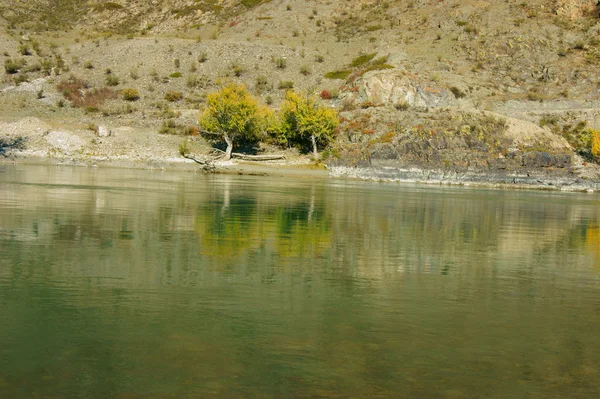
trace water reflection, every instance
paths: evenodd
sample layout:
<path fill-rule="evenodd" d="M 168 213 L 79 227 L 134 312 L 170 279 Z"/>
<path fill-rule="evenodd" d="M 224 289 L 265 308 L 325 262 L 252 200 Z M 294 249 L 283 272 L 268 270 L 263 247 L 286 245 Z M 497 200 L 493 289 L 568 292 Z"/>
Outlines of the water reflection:
<path fill-rule="evenodd" d="M 123 170 L 98 170 L 67 168 L 5 167 L 0 177 L 0 305 L 0 397 L 170 398 L 193 397 L 432 397 L 600 397 L 599 290 L 600 209 L 596 197 L 588 195 L 393 185 L 332 181 L 291 180 Z"/>

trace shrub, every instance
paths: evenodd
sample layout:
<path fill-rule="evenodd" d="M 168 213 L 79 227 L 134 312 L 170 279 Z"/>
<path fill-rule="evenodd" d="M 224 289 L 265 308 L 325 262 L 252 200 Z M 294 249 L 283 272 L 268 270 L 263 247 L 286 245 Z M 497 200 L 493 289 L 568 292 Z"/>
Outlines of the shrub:
<path fill-rule="evenodd" d="M 530 90 L 527 94 L 527 99 L 531 101 L 537 101 L 541 102 L 544 100 L 544 96 L 538 92 L 533 90 Z"/>
<path fill-rule="evenodd" d="M 359 76 L 361 76 L 366 73 L 372 71 L 384 70 L 389 69 L 394 69 L 393 65 L 389 65 L 384 63 L 385 64 L 376 64 L 370 65 L 360 71 Z"/>
<path fill-rule="evenodd" d="M 245 69 L 244 68 L 240 66 L 236 66 L 234 65 L 232 69 L 233 73 L 236 77 L 240 77 L 245 71 Z"/>
<path fill-rule="evenodd" d="M 66 80 L 61 81 L 57 86 L 57 90 L 61 92 L 66 99 L 71 100 L 72 97 L 78 95 L 80 96 L 82 91 L 89 88 L 89 84 L 84 80 L 75 77 L 75 76 L 71 76 Z"/>
<path fill-rule="evenodd" d="M 57 85 L 57 90 L 61 91 L 64 97 L 71 102 L 72 106 L 76 108 L 97 108 L 104 103 L 107 99 L 114 99 L 118 94 L 113 90 L 107 87 L 98 89 L 89 89 L 89 84 L 83 80 L 72 76 Z M 62 104 L 57 104 L 61 107 L 64 106 L 64 101 Z"/>
<path fill-rule="evenodd" d="M 280 57 L 274 60 L 275 66 L 279 69 L 285 69 L 287 65 L 287 62 L 285 58 Z"/>
<path fill-rule="evenodd" d="M 292 89 L 294 86 L 294 82 L 292 81 L 279 81 L 278 86 L 279 89 Z"/>
<path fill-rule="evenodd" d="M 25 56 L 29 56 L 32 54 L 31 52 L 28 44 L 20 44 L 18 48 L 18 52 L 22 55 Z"/>
<path fill-rule="evenodd" d="M 579 40 L 574 43 L 572 48 L 578 50 L 584 50 L 585 48 L 585 44 L 583 40 Z"/>
<path fill-rule="evenodd" d="M 201 52 L 198 57 L 198 61 L 199 63 L 203 63 L 207 61 L 208 58 L 206 52 Z"/>
<path fill-rule="evenodd" d="M 159 133 L 164 134 L 177 134 L 177 130 L 179 127 L 175 121 L 171 119 L 170 119 L 166 121 L 163 121 L 162 125 L 159 131 Z"/>
<path fill-rule="evenodd" d="M 120 81 L 118 77 L 113 75 L 107 75 L 105 81 L 107 86 L 115 86 L 119 85 Z"/>
<path fill-rule="evenodd" d="M 171 73 L 169 76 L 171 78 L 181 78 L 183 76 L 181 72 L 176 71 L 176 72 Z"/>
<path fill-rule="evenodd" d="M 42 68 L 40 64 L 39 63 L 35 63 L 33 64 L 28 66 L 23 69 L 24 72 L 37 72 L 41 71 Z"/>
<path fill-rule="evenodd" d="M 20 73 L 14 77 L 13 80 L 16 85 L 18 85 L 21 83 L 29 82 L 29 77 L 27 73 Z"/>
<path fill-rule="evenodd" d="M 262 75 L 257 77 L 256 78 L 255 82 L 256 87 L 260 90 L 262 90 L 266 88 L 268 84 L 268 80 L 266 76 Z"/>
<path fill-rule="evenodd" d="M 207 83 L 207 78 L 204 76 L 196 76 L 198 75 L 190 74 L 192 75 L 188 75 L 186 82 L 186 86 L 191 89 L 199 87 L 205 87 Z"/>
<path fill-rule="evenodd" d="M 122 90 L 121 91 L 121 95 L 124 101 L 137 101 L 140 97 L 139 91 L 136 89 L 131 88 L 127 88 Z"/>
<path fill-rule="evenodd" d="M 404 100 L 394 104 L 395 109 L 400 111 L 404 111 L 409 109 L 410 108 L 410 104 L 406 101 Z"/>
<path fill-rule="evenodd" d="M 190 149 L 188 144 L 188 140 L 186 139 L 179 145 L 178 150 L 179 154 L 183 156 L 184 156 L 190 153 Z"/>
<path fill-rule="evenodd" d="M 327 90 L 322 90 L 320 94 L 320 98 L 324 100 L 328 100 L 332 99 L 332 97 L 331 93 Z"/>
<path fill-rule="evenodd" d="M 463 91 L 458 88 L 458 87 L 453 86 L 448 89 L 452 92 L 456 99 L 464 98 L 466 95 Z"/>
<path fill-rule="evenodd" d="M 170 91 L 166 93 L 164 99 L 170 102 L 175 102 L 179 101 L 183 99 L 183 94 L 179 91 Z"/>
<path fill-rule="evenodd" d="M 300 73 L 305 76 L 306 76 L 310 74 L 310 70 L 308 66 L 304 65 L 300 67 Z"/>
<path fill-rule="evenodd" d="M 4 61 L 4 67 L 7 74 L 15 74 L 26 65 L 26 61 L 22 59 L 13 60 L 9 58 Z"/>

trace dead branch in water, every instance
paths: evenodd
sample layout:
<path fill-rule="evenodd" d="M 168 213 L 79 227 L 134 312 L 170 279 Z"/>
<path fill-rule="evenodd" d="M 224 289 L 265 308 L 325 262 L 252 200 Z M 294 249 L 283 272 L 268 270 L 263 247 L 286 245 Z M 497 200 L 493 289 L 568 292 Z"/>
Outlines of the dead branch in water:
<path fill-rule="evenodd" d="M 190 154 L 183 154 L 184 158 L 192 160 L 197 163 L 201 165 L 202 165 L 202 169 L 207 172 L 212 172 L 216 171 L 216 168 L 212 160 L 204 159 L 199 159 Z"/>

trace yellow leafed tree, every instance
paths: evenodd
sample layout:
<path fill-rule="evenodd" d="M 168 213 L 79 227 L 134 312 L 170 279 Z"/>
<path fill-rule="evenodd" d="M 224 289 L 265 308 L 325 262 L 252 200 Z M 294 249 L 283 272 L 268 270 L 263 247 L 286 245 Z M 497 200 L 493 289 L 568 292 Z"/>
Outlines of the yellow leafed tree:
<path fill-rule="evenodd" d="M 199 123 L 202 129 L 217 135 L 221 136 L 227 145 L 225 156 L 225 160 L 230 160 L 233 151 L 234 143 L 241 139 L 253 139 L 262 133 L 262 125 L 259 116 L 269 112 L 259 106 L 254 97 L 249 93 L 244 85 L 235 84 L 231 83 L 218 91 L 207 95 L 207 104 L 205 108 L 201 113 L 199 119 Z"/>
<path fill-rule="evenodd" d="M 293 91 L 288 91 L 284 102 L 281 107 L 280 114 L 284 138 L 288 141 L 299 141 L 299 139 L 310 139 L 314 157 L 318 159 L 318 144 L 326 145 L 333 139 L 337 125 L 339 123 L 336 111 L 320 104 L 316 96 L 312 96 L 305 93 L 297 93 Z"/>
<path fill-rule="evenodd" d="M 600 131 L 591 129 L 591 150 L 593 157 L 597 159 L 600 158 Z"/>

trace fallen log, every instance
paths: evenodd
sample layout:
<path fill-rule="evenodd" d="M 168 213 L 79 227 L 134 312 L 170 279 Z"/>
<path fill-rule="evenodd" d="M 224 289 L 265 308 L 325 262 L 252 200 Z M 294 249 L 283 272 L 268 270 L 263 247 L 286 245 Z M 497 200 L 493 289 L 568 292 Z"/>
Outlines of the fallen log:
<path fill-rule="evenodd" d="M 236 158 L 244 160 L 255 161 L 262 161 L 281 160 L 286 159 L 285 155 L 281 154 L 261 155 L 251 155 L 239 153 L 231 153 L 232 158 Z M 219 149 L 215 149 L 216 152 L 225 153 L 225 152 Z"/>
<path fill-rule="evenodd" d="M 232 157 L 237 158 L 244 160 L 260 161 L 264 161 L 279 160 L 286 159 L 285 155 L 278 154 L 268 155 L 249 155 L 238 153 L 232 153 Z"/>

